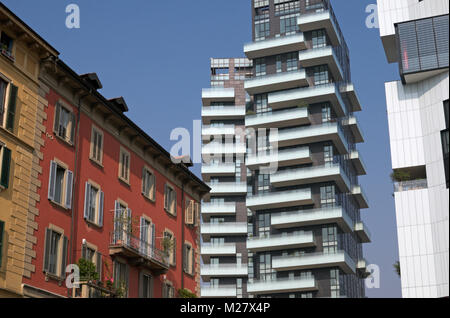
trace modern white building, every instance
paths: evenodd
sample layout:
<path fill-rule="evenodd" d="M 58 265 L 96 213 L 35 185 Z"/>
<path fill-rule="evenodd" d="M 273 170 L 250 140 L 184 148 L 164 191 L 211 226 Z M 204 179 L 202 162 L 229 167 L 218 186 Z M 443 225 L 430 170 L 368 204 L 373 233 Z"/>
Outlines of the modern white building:
<path fill-rule="evenodd" d="M 449 183 L 448 175 L 449 132 L 448 127 L 449 87 L 449 0 L 378 0 L 378 10 L 380 26 L 380 34 L 389 63 L 398 63 L 401 80 L 386 83 L 386 93 L 395 194 L 395 200 L 403 297 L 449 297 Z"/>

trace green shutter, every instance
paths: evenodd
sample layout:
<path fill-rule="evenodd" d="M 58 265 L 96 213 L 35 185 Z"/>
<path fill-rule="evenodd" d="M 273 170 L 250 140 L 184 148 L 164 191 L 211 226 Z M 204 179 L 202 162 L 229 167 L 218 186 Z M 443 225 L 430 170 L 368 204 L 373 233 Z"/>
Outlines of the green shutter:
<path fill-rule="evenodd" d="M 8 105 L 7 114 L 6 129 L 7 129 L 12 132 L 13 132 L 15 119 L 16 107 L 17 101 L 18 87 L 12 84 L 11 83 L 9 101 Z"/>
<path fill-rule="evenodd" d="M 0 269 L 2 266 L 2 256 L 4 237 L 4 222 L 2 221 L 0 221 Z"/>
<path fill-rule="evenodd" d="M 11 150 L 3 146 L 2 150 L 3 154 L 2 156 L 1 167 L 1 171 L 0 184 L 3 188 L 7 189 L 9 186 L 10 171 L 11 159 Z"/>

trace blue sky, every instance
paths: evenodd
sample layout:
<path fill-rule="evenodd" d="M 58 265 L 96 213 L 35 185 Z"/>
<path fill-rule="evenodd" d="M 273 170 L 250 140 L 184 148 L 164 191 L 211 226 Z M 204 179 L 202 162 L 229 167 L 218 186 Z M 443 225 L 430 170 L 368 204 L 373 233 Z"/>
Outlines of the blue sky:
<path fill-rule="evenodd" d="M 124 96 L 130 109 L 128 116 L 168 150 L 173 146 L 169 133 L 176 127 L 184 127 L 192 131 L 193 120 L 200 119 L 201 107 L 201 87 L 209 87 L 209 57 L 243 57 L 243 45 L 251 40 L 251 11 L 250 0 L 197 0 L 193 1 L 175 0 L 169 1 L 123 0 L 38 0 L 2 0 L 6 5 L 61 53 L 61 58 L 78 73 L 97 72 L 104 87 L 101 91 L 107 98 Z M 389 177 L 391 165 L 388 128 L 385 101 L 384 82 L 399 79 L 397 65 L 388 65 L 382 47 L 378 29 L 367 29 L 365 25 L 367 5 L 377 0 L 333 0 L 333 5 L 350 50 L 352 77 L 363 107 L 363 112 L 357 114 L 366 139 L 365 144 L 359 146 L 368 170 L 368 176 L 361 178 L 361 183 L 369 199 L 370 209 L 362 211 L 363 219 L 370 229 L 373 242 L 364 246 L 365 256 L 369 263 L 378 265 L 381 269 L 380 288 L 367 290 L 367 297 L 401 297 L 400 280 L 394 272 L 392 264 L 398 260 L 397 236 L 392 184 Z M 65 28 L 65 7 L 71 3 L 79 4 L 81 12 L 81 29 L 70 29 Z M 193 171 L 199 175 L 200 169 L 198 164 Z"/>

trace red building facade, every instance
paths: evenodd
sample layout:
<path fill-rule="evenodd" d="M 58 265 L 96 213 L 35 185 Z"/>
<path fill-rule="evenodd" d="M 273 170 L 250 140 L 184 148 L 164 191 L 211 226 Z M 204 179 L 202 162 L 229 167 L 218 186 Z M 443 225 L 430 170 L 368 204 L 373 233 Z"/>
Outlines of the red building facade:
<path fill-rule="evenodd" d="M 103 87 L 95 74 L 78 75 L 58 58 L 50 55 L 41 65 L 40 96 L 46 107 L 44 121 L 40 130 L 44 141 L 41 150 L 43 155 L 39 163 L 43 170 L 39 176 L 37 228 L 32 235 L 36 236 L 32 258 L 33 270 L 30 278 L 23 279 L 24 295 L 30 297 L 178 297 L 180 290 L 184 289 L 195 294 L 200 295 L 199 209 L 201 198 L 210 190 L 205 184 L 189 171 L 188 163 L 174 163 L 174 158 L 124 115 L 129 110 L 123 98 L 107 100 L 97 91 Z M 80 288 L 68 288 L 67 282 L 72 278 L 69 264 L 79 264 L 81 280 Z"/>

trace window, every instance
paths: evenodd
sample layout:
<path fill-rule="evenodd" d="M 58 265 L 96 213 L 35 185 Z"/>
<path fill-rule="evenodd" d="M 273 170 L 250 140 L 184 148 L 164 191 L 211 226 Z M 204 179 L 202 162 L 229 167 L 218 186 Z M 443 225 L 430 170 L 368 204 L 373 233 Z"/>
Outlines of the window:
<path fill-rule="evenodd" d="M 142 186 L 142 194 L 149 199 L 153 201 L 155 201 L 156 197 L 156 178 L 153 172 L 148 169 L 148 168 L 144 167 L 143 169 Z"/>
<path fill-rule="evenodd" d="M 334 158 L 333 153 L 333 145 L 329 143 L 325 143 L 327 144 L 324 144 L 324 165 L 327 166 L 331 166 L 333 163 Z"/>
<path fill-rule="evenodd" d="M 293 71 L 298 69 L 298 53 L 288 53 L 287 56 L 287 71 Z"/>
<path fill-rule="evenodd" d="M 64 107 L 59 103 L 57 103 L 55 108 L 54 131 L 56 135 L 65 141 L 71 144 L 75 143 L 74 142 L 75 126 L 75 117 L 73 113 L 65 107 Z"/>
<path fill-rule="evenodd" d="M 338 269 L 334 269 L 330 270 L 330 286 L 331 298 L 339 298 L 340 294 L 339 271 Z"/>
<path fill-rule="evenodd" d="M 442 145 L 443 149 L 444 167 L 445 171 L 446 185 L 448 189 L 449 187 L 449 135 L 449 100 L 445 100 L 447 101 L 444 101 L 444 113 L 446 125 L 446 129 L 441 132 Z"/>
<path fill-rule="evenodd" d="M 164 207 L 167 212 L 175 216 L 177 213 L 177 200 L 176 191 L 170 186 L 166 184 L 165 187 L 165 200 Z"/>
<path fill-rule="evenodd" d="M 262 76 L 266 75 L 266 65 L 265 60 L 264 58 L 260 58 L 255 60 L 255 74 L 258 78 L 258 76 Z"/>
<path fill-rule="evenodd" d="M 195 273 L 195 251 L 191 244 L 190 243 L 186 243 L 184 244 L 183 253 L 183 268 L 184 272 L 188 274 L 193 276 Z"/>
<path fill-rule="evenodd" d="M 329 104 L 327 103 L 322 106 L 322 123 L 330 122 L 332 118 L 331 112 L 331 108 Z"/>
<path fill-rule="evenodd" d="M 258 41 L 263 40 L 270 35 L 270 23 L 268 19 L 266 19 L 264 20 L 256 21 L 255 24 L 255 41 Z"/>
<path fill-rule="evenodd" d="M 185 223 L 188 225 L 195 225 L 195 220 L 197 216 L 196 215 L 197 205 L 195 201 L 187 199 L 186 201 L 185 218 Z"/>
<path fill-rule="evenodd" d="M 85 192 L 84 219 L 99 226 L 103 226 L 104 194 L 99 188 L 100 187 L 95 186 L 88 182 L 86 182 Z"/>
<path fill-rule="evenodd" d="M 0 190 L 3 189 L 7 189 L 9 186 L 10 173 L 11 159 L 11 150 L 9 149 L 0 141 Z"/>
<path fill-rule="evenodd" d="M 175 296 L 175 289 L 172 284 L 173 283 L 168 282 L 164 282 L 166 283 L 163 283 L 162 297 L 165 298 L 174 298 Z"/>
<path fill-rule="evenodd" d="M 325 47 L 327 44 L 326 38 L 326 34 L 324 30 L 318 30 L 316 31 L 312 31 L 312 48 L 318 48 Z"/>
<path fill-rule="evenodd" d="M 154 252 L 155 243 L 156 237 L 155 224 L 152 224 L 152 222 L 144 217 L 141 217 L 140 222 L 140 239 L 142 243 L 141 246 L 141 253 L 148 256 L 152 257 Z"/>
<path fill-rule="evenodd" d="M 172 242 L 171 247 L 169 250 L 169 263 L 171 266 L 175 266 L 176 264 L 176 239 L 173 234 L 167 230 L 164 233 L 164 239 L 168 241 Z"/>
<path fill-rule="evenodd" d="M 130 235 L 132 231 L 132 226 L 131 222 L 132 214 L 132 210 L 130 209 L 124 204 L 118 201 L 115 201 L 114 218 L 114 237 L 113 239 L 115 244 L 121 244 L 128 245 L 130 242 Z"/>
<path fill-rule="evenodd" d="M 272 269 L 272 266 L 271 259 L 272 261 L 271 254 L 266 252 L 267 253 L 260 253 L 259 256 L 259 261 L 260 259 L 259 266 L 259 279 L 264 281 L 267 280 L 271 280 L 276 279 L 276 271 Z"/>
<path fill-rule="evenodd" d="M 337 227 L 335 226 L 327 226 L 322 229 L 323 250 L 323 253 L 336 253 L 337 251 L 338 246 L 337 231 Z"/>
<path fill-rule="evenodd" d="M 0 47 L 1 53 L 9 58 L 13 58 L 12 52 L 13 48 L 13 43 L 14 43 L 13 39 L 4 32 L 1 32 L 0 41 Z"/>
<path fill-rule="evenodd" d="M 2 221 L 0 221 L 0 269 L 2 266 L 2 260 L 3 252 L 4 240 L 5 234 L 4 236 L 5 230 L 5 223 Z"/>
<path fill-rule="evenodd" d="M 237 288 L 236 292 L 237 294 L 237 298 L 242 298 L 243 296 L 243 279 L 241 278 L 237 278 L 236 283 L 236 288 Z"/>
<path fill-rule="evenodd" d="M 277 73 L 281 73 L 282 71 L 282 55 L 277 55 L 276 58 L 276 71 Z"/>
<path fill-rule="evenodd" d="M 68 239 L 61 233 L 53 229 L 47 228 L 45 234 L 44 262 L 44 266 L 43 269 L 45 273 L 62 279 L 65 275 L 67 253 Z"/>
<path fill-rule="evenodd" d="M 119 168 L 119 178 L 127 183 L 129 183 L 130 165 L 130 153 L 124 149 L 122 148 L 120 149 Z"/>
<path fill-rule="evenodd" d="M 298 15 L 294 14 L 289 16 L 281 17 L 280 22 L 280 33 L 283 35 L 289 35 L 294 34 L 298 32 L 298 28 L 297 19 Z"/>
<path fill-rule="evenodd" d="M 314 85 L 317 85 L 326 84 L 330 82 L 327 65 L 320 65 L 322 66 L 317 66 L 312 68 L 312 71 L 314 79 Z"/>
<path fill-rule="evenodd" d="M 314 10 L 314 8 L 316 12 L 319 12 L 323 10 L 324 9 L 324 5 L 322 0 L 306 0 L 306 10 Z"/>
<path fill-rule="evenodd" d="M 153 280 L 151 275 L 145 274 L 141 274 L 140 284 L 141 286 L 141 294 L 140 298 L 152 298 L 153 296 Z"/>
<path fill-rule="evenodd" d="M 89 244 L 86 244 L 82 245 L 82 258 L 91 262 L 96 266 L 96 273 L 97 273 L 100 280 L 101 282 L 102 278 L 102 254 L 97 251 L 96 248 L 94 248 L 88 245 Z"/>
<path fill-rule="evenodd" d="M 271 219 L 271 214 L 269 213 L 261 213 L 259 214 L 258 215 L 258 231 L 259 237 L 266 237 L 270 235 Z"/>
<path fill-rule="evenodd" d="M 13 132 L 14 128 L 15 120 L 15 115 L 17 102 L 18 92 L 18 87 L 14 85 L 8 81 L 4 80 L 0 73 L 0 126 L 12 132 Z"/>
<path fill-rule="evenodd" d="M 102 164 L 103 154 L 103 133 L 98 129 L 94 127 L 92 127 L 91 139 L 91 143 L 90 158 L 101 165 Z"/>
<path fill-rule="evenodd" d="M 48 193 L 48 199 L 53 202 L 67 209 L 71 209 L 72 205 L 73 174 L 73 172 L 64 167 L 60 164 L 54 161 L 51 161 L 50 166 L 49 186 Z"/>
<path fill-rule="evenodd" d="M 279 2 L 283 2 L 281 1 L 275 1 L 275 15 L 277 16 L 294 13 L 300 12 L 300 1 L 298 0 L 294 0 L 296 1 L 282 1 L 285 3 L 276 3 Z"/>
<path fill-rule="evenodd" d="M 334 184 L 329 186 L 325 186 L 320 188 L 320 197 L 321 207 L 324 208 L 330 207 L 334 207 L 335 205 L 336 199 L 335 188 Z"/>
<path fill-rule="evenodd" d="M 259 95 L 255 95 L 254 98 L 256 106 L 256 113 L 264 113 L 270 111 L 270 109 L 268 105 L 268 95 L 266 94 L 261 94 Z"/>
<path fill-rule="evenodd" d="M 127 265 L 118 261 L 114 261 L 114 270 L 113 274 L 114 278 L 114 284 L 116 288 L 120 288 L 124 289 L 125 293 L 126 296 L 124 296 L 126 299 L 128 292 L 128 287 L 129 283 L 128 278 L 129 274 Z"/>

